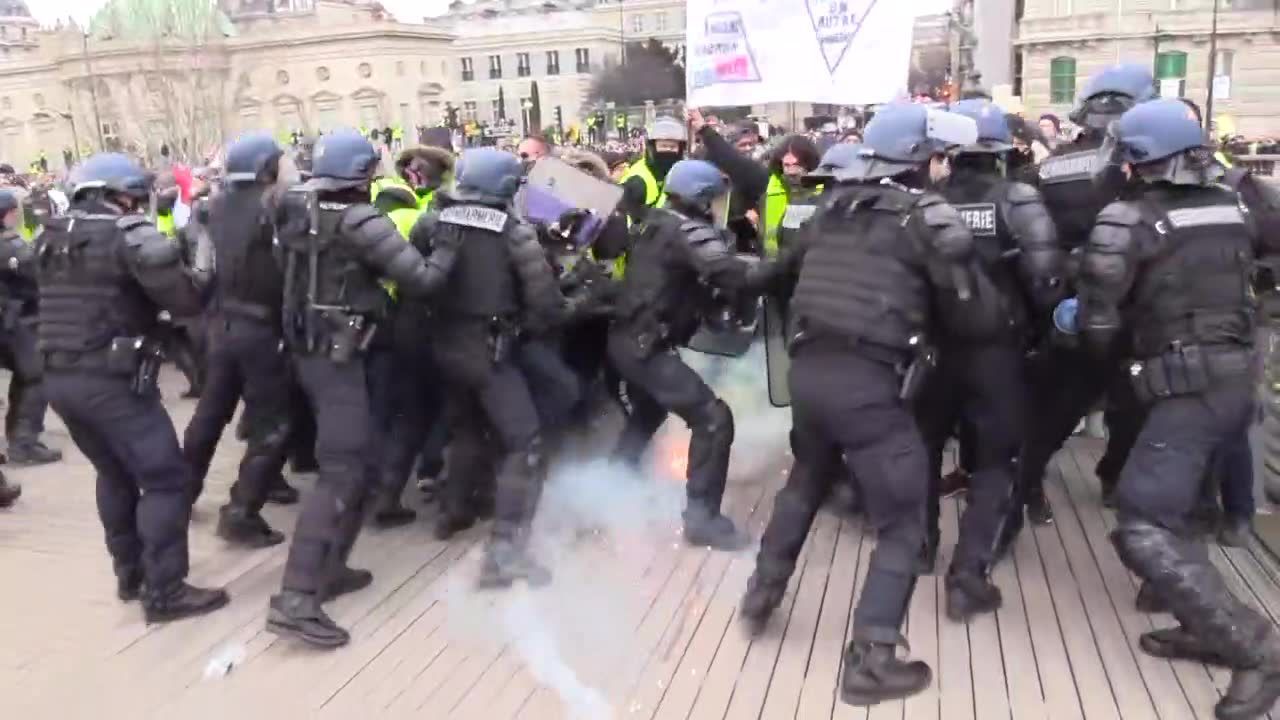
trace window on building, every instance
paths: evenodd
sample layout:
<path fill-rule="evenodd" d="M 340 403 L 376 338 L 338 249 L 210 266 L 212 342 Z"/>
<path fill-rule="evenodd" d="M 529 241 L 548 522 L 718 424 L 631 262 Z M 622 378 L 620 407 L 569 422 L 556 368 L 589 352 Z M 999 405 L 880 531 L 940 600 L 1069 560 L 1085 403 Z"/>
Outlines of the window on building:
<path fill-rule="evenodd" d="M 502 75 L 502 63 L 500 55 L 488 55 L 489 69 L 489 79 L 501 79 Z"/>
<path fill-rule="evenodd" d="M 517 73 L 519 77 L 527 77 L 531 75 L 531 71 L 530 54 L 526 52 L 517 53 Z"/>
<path fill-rule="evenodd" d="M 1063 104 L 1074 102 L 1076 90 L 1076 59 L 1069 57 L 1059 57 L 1051 60 L 1050 67 L 1050 98 L 1052 103 Z"/>
<path fill-rule="evenodd" d="M 403 61 L 396 61 L 395 68 L 397 76 L 403 76 L 405 73 L 405 66 Z"/>
<path fill-rule="evenodd" d="M 1022 51 L 1016 51 L 1014 57 L 1012 93 L 1015 97 L 1021 97 L 1023 92 L 1024 57 Z"/>
<path fill-rule="evenodd" d="M 1058 16 L 1071 15 L 1073 12 L 1073 0 L 1052 0 L 1053 14 Z"/>
<path fill-rule="evenodd" d="M 660 11 L 656 13 L 654 18 L 656 31 L 663 32 L 667 29 L 667 17 L 665 12 Z"/>
<path fill-rule="evenodd" d="M 1156 58 L 1156 75 L 1157 89 L 1160 96 L 1172 98 L 1182 97 L 1185 91 L 1185 86 L 1187 54 L 1181 51 L 1160 52 Z"/>
<path fill-rule="evenodd" d="M 590 62 L 589 49 L 585 48 L 575 48 L 576 71 L 579 73 L 586 73 L 590 72 Z"/>
<path fill-rule="evenodd" d="M 1187 53 L 1179 51 L 1160 52 L 1157 57 L 1156 68 L 1156 80 L 1173 79 L 1181 79 L 1186 77 Z"/>
<path fill-rule="evenodd" d="M 474 121 L 477 119 L 478 111 L 477 101 L 464 101 L 462 110 L 463 120 Z"/>
<path fill-rule="evenodd" d="M 473 61 L 471 57 L 461 58 L 462 80 L 465 81 L 472 81 L 475 79 Z"/>
<path fill-rule="evenodd" d="M 1215 65 L 1215 75 L 1229 77 L 1233 76 L 1234 66 L 1235 52 L 1231 50 L 1218 50 Z"/>
<path fill-rule="evenodd" d="M 631 31 L 637 33 L 644 33 L 644 15 L 638 13 L 631 16 Z"/>
<path fill-rule="evenodd" d="M 560 63 L 559 52 L 554 50 L 546 52 L 546 75 L 560 75 Z"/>
<path fill-rule="evenodd" d="M 491 120 L 497 122 L 502 116 L 505 110 L 502 102 L 498 99 L 493 99 L 491 102 Z"/>

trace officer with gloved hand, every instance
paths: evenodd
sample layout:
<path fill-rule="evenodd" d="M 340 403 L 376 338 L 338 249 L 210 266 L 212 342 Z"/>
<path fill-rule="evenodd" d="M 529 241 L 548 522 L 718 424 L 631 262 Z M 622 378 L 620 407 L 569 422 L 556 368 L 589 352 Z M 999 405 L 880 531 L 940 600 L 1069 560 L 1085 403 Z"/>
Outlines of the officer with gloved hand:
<path fill-rule="evenodd" d="M 675 352 L 690 341 L 705 317 L 722 307 L 716 293 L 741 291 L 750 284 L 751 262 L 734 255 L 726 232 L 713 225 L 712 204 L 729 191 L 728 181 L 710 162 L 689 160 L 677 163 L 666 177 L 667 207 L 650 210 L 645 226 L 630 253 L 627 272 L 620 287 L 615 323 L 608 336 L 608 355 L 618 373 L 626 381 L 631 410 L 613 455 L 627 464 L 637 465 L 653 436 L 671 413 L 680 417 L 691 429 L 687 476 L 687 505 L 684 515 L 684 537 L 688 544 L 727 550 L 741 549 L 747 539 L 721 511 L 735 424 L 731 410 Z"/>
<path fill-rule="evenodd" d="M 364 355 L 386 311 L 387 295 L 378 280 L 391 279 L 403 295 L 428 295 L 441 289 L 445 276 L 427 265 L 384 215 L 369 204 L 370 188 L 380 157 L 376 149 L 356 131 L 342 130 L 325 135 L 317 142 L 310 180 L 288 196 L 276 223 L 283 277 L 283 329 L 296 374 L 316 413 L 319 476 L 314 490 L 305 497 L 285 568 L 282 591 L 271 599 L 266 629 L 328 648 L 348 643 L 350 635 L 325 613 L 320 605 L 331 598 L 366 587 L 373 580 L 369 571 L 352 569 L 347 563 L 361 526 L 366 498 L 376 483 L 381 460 L 381 436 L 372 431 L 371 388 Z"/>
<path fill-rule="evenodd" d="M 284 541 L 284 535 L 272 529 L 259 513 L 274 489 L 283 484 L 282 471 L 287 453 L 292 375 L 283 343 L 281 316 L 283 276 L 273 257 L 275 195 L 281 190 L 279 174 L 283 152 L 268 133 L 250 133 L 229 144 L 226 154 L 226 180 L 224 190 L 210 199 L 206 222 L 212 242 L 217 276 L 211 307 L 208 382 L 184 435 L 184 453 L 201 485 L 222 434 L 242 397 L 245 405 L 241 426 L 246 448 L 228 504 L 220 509 L 217 534 L 226 541 L 251 547 L 268 547 Z"/>
<path fill-rule="evenodd" d="M 1036 354 L 1028 371 L 1032 393 L 1028 403 L 1038 411 L 1030 416 L 1019 464 L 1020 497 L 1026 507 L 1026 517 L 1036 524 L 1052 523 L 1053 513 L 1043 491 L 1044 475 L 1052 457 L 1069 437 L 1081 418 L 1090 412 L 1103 394 L 1109 394 L 1108 429 L 1108 451 L 1097 469 L 1106 496 L 1114 483 L 1120 462 L 1136 431 L 1136 414 L 1124 392 L 1108 392 L 1122 372 L 1116 358 L 1095 358 L 1074 348 L 1049 343 Z M 1099 161 L 1099 150 L 1104 143 L 1108 126 L 1130 108 L 1154 97 L 1154 82 L 1149 68 L 1134 63 L 1107 67 L 1089 80 L 1070 118 L 1083 129 L 1073 142 L 1060 145 L 1040 165 L 1037 184 L 1057 228 L 1059 240 L 1068 253 L 1084 245 L 1099 211 L 1117 197 L 1120 188 Z"/>
<path fill-rule="evenodd" d="M 38 465 L 59 461 L 63 453 L 46 447 L 40 438 L 48 405 L 42 382 L 42 367 L 37 346 L 36 328 L 38 297 L 36 258 L 32 244 L 23 240 L 17 229 L 21 219 L 20 202 L 12 193 L 0 189 L 0 216 L 3 220 L 3 228 L 0 232 L 0 364 L 12 372 L 8 393 L 8 409 L 5 416 L 8 462 L 17 465 Z"/>
<path fill-rule="evenodd" d="M 791 347 L 792 450 L 796 462 L 776 500 L 740 613 L 758 631 L 779 605 L 817 511 L 844 459 L 861 485 L 867 518 L 879 537 L 854 615 L 852 642 L 846 652 L 840 697 L 846 702 L 861 706 L 920 693 L 930 683 L 932 670 L 922 661 L 900 661 L 895 654 L 925 548 L 930 462 L 911 408 L 933 360 L 933 337 L 986 338 L 1003 326 L 1003 311 L 977 261 L 972 234 L 957 211 L 940 196 L 927 190 L 946 177 L 948 147 L 976 143 L 977 133 L 973 120 L 913 104 L 895 104 L 882 109 L 867 127 L 860 161 L 835 176 L 841 183 L 828 191 L 795 245 L 783 252 L 776 266 L 783 277 L 799 275 L 791 302 Z"/>
<path fill-rule="evenodd" d="M 1131 385 L 1146 417 L 1120 474 L 1116 490 L 1117 526 L 1111 537 L 1123 562 L 1172 613 L 1180 625 L 1143 634 L 1139 644 L 1149 655 L 1223 664 L 1232 669 L 1232 683 L 1214 711 L 1221 720 L 1262 717 L 1280 697 L 1280 637 L 1272 623 L 1235 597 L 1211 562 L 1204 541 L 1187 530 L 1210 456 L 1224 441 L 1244 431 L 1253 415 L 1255 306 L 1250 286 L 1255 254 L 1280 251 L 1280 238 L 1262 236 L 1238 194 L 1220 184 L 1222 169 L 1213 161 L 1200 124 L 1178 100 L 1155 100 L 1128 110 L 1113 128 L 1114 164 L 1127 180 L 1126 199 L 1104 208 L 1084 250 L 1080 271 L 1078 324 L 1083 346 L 1099 358 L 1114 353 L 1122 332 L 1132 337 L 1127 358 Z"/>
<path fill-rule="evenodd" d="M 109 153 L 91 156 L 72 174 L 72 208 L 67 215 L 51 219 L 42 236 L 38 259 L 39 297 L 39 343 L 44 356 L 44 382 L 49 401 L 96 472 L 98 508 L 118 582 L 118 595 L 124 602 L 141 597 L 148 622 L 163 622 L 211 612 L 228 603 L 226 592 L 193 587 L 184 581 L 189 569 L 187 538 L 194 482 L 156 385 L 161 355 L 154 333 L 162 309 L 177 317 L 199 313 L 202 299 L 197 284 L 182 263 L 178 246 L 154 228 L 145 215 L 152 186 L 152 177 L 126 155 Z"/>
<path fill-rule="evenodd" d="M 1005 179 L 1003 159 L 1013 148 L 1003 109 L 986 100 L 972 99 L 951 105 L 951 112 L 973 119 L 978 127 L 978 142 L 955 149 L 951 157 L 951 172 L 940 192 L 954 206 L 974 236 L 975 250 L 1004 311 L 1005 323 L 988 337 L 940 335 L 935 338 L 939 351 L 939 367 L 918 401 L 917 413 L 932 462 L 931 481 L 940 477 L 944 445 L 958 423 L 969 422 L 973 431 L 965 440 L 972 451 L 970 487 L 947 580 L 947 614 L 960 622 L 978 613 L 995 611 L 1001 604 L 1000 590 L 988 579 L 1000 527 L 1015 505 L 1016 465 L 1025 417 L 1024 357 L 1032 329 L 1043 325 L 1065 290 L 1066 256 L 1057 240 L 1055 227 L 1037 191 L 1031 186 Z M 939 537 L 939 495 L 936 488 L 930 494 L 930 561 Z"/>
<path fill-rule="evenodd" d="M 412 232 L 412 242 L 448 275 L 447 290 L 434 305 L 434 348 L 447 390 L 453 440 L 448 450 L 447 473 L 441 484 L 437 537 L 447 537 L 475 520 L 470 500 L 491 456 L 496 467 L 493 528 L 479 578 L 480 588 L 499 588 L 521 579 L 534 586 L 549 583 L 551 573 L 528 554 L 528 535 L 545 471 L 542 429 L 528 380 L 516 361 L 524 335 L 534 337 L 565 320 L 568 309 L 534 230 L 515 214 L 511 202 L 522 182 L 523 170 L 518 157 L 489 147 L 465 151 L 457 164 L 455 190 L 437 193 L 437 210 L 422 216 Z"/>

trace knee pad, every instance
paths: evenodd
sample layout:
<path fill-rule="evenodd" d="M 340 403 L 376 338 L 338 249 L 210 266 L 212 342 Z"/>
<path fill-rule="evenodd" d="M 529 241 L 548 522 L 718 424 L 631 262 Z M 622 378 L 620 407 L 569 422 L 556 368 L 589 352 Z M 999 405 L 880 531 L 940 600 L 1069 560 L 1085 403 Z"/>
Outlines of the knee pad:
<path fill-rule="evenodd" d="M 691 429 L 695 432 L 700 432 L 727 442 L 732 442 L 735 432 L 734 418 L 730 408 L 722 399 L 716 398 L 701 407 L 692 415 Z"/>
<path fill-rule="evenodd" d="M 1178 555 L 1177 538 L 1174 533 L 1139 517 L 1122 512 L 1117 527 L 1110 534 L 1110 538 L 1120 558 L 1125 565 L 1147 578 L 1176 561 Z"/>

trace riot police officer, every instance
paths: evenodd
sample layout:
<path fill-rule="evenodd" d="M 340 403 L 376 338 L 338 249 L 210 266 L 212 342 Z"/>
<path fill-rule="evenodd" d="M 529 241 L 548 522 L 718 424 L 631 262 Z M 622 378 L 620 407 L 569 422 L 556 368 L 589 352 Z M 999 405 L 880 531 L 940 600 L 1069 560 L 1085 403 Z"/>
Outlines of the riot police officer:
<path fill-rule="evenodd" d="M 1123 562 L 1163 601 L 1181 625 L 1144 634 L 1139 645 L 1151 655 L 1225 663 L 1233 670 L 1231 685 L 1215 709 L 1218 719 L 1261 718 L 1280 696 L 1280 637 L 1271 623 L 1234 596 L 1210 561 L 1204 541 L 1186 531 L 1212 451 L 1252 422 L 1255 305 L 1250 286 L 1255 251 L 1275 252 L 1278 239 L 1261 236 L 1237 193 L 1217 182 L 1222 177 L 1194 117 L 1178 100 L 1156 100 L 1128 110 L 1114 127 L 1115 159 L 1129 179 L 1126 200 L 1110 204 L 1099 216 L 1080 263 L 1078 327 L 1086 349 L 1103 358 L 1113 353 L 1121 332 L 1130 334 L 1128 375 L 1146 418 L 1122 469 L 1116 490 L 1117 526 L 1111 537 Z"/>
<path fill-rule="evenodd" d="M 435 307 L 433 346 L 447 388 L 453 438 L 440 491 L 441 511 L 436 534 L 445 536 L 471 520 L 466 507 L 480 471 L 497 448 L 493 527 L 479 579 L 480 588 L 505 587 L 520 579 L 536 586 L 550 581 L 550 573 L 527 553 L 528 533 L 545 469 L 542 430 L 529 383 L 516 361 L 522 335 L 534 337 L 564 321 L 567 307 L 534 229 L 516 217 L 510 203 L 522 181 L 523 169 L 518 157 L 489 147 L 464 151 L 457 165 L 455 190 L 436 193 L 437 209 L 421 217 L 412 232 L 412 243 L 448 272 L 448 289 Z"/>
<path fill-rule="evenodd" d="M 214 611 L 229 602 L 225 591 L 196 588 L 183 581 L 188 571 L 187 537 L 193 481 L 155 383 L 161 357 L 154 334 L 161 309 L 179 317 L 201 311 L 199 288 L 182 264 L 178 247 L 153 227 L 144 214 L 151 189 L 151 177 L 127 156 L 107 153 L 93 156 L 75 170 L 71 212 L 48 222 L 39 253 L 39 343 L 44 355 L 45 385 L 50 403 L 63 419 L 75 443 L 94 466 L 97 476 L 97 504 L 118 581 L 118 596 L 125 601 L 141 597 L 148 622 L 167 621 Z"/>
<path fill-rule="evenodd" d="M 278 217 L 277 235 L 283 267 L 283 328 L 296 373 L 316 413 L 319 476 L 315 489 L 305 497 L 286 564 L 281 592 L 271 599 L 266 629 L 327 648 L 345 644 L 350 636 L 320 608 L 327 599 L 368 586 L 373 574 L 346 565 L 359 532 L 366 496 L 377 480 L 380 436 L 372 431 L 371 382 L 364 354 L 385 314 L 388 298 L 378 279 L 392 280 L 404 295 L 427 295 L 442 286 L 443 280 L 399 234 L 390 220 L 369 204 L 370 186 L 380 158 L 376 149 L 355 131 L 342 130 L 323 136 L 316 144 L 311 179 L 287 198 Z"/>
<path fill-rule="evenodd" d="M 675 352 L 688 343 L 705 318 L 713 316 L 721 306 L 712 291 L 741 291 L 749 284 L 749 263 L 733 254 L 726 232 L 713 225 L 712 204 L 730 190 L 727 181 L 716 167 L 704 161 L 680 161 L 666 176 L 667 207 L 650 209 L 644 229 L 632 249 L 618 297 L 616 319 L 608 338 L 608 357 L 625 383 L 631 409 L 613 455 L 627 464 L 637 465 L 655 433 L 671 413 L 680 417 L 691 428 L 687 476 L 687 504 L 684 514 L 684 538 L 689 544 L 727 550 L 739 549 L 746 539 L 720 511 L 734 433 L 734 420 L 730 408 Z"/>
<path fill-rule="evenodd" d="M 1107 127 L 1126 110 L 1154 96 L 1154 82 L 1149 68 L 1132 63 L 1108 67 L 1089 80 L 1070 118 L 1083 129 L 1073 142 L 1060 145 L 1039 165 L 1038 186 L 1057 227 L 1059 240 L 1069 252 L 1084 245 L 1098 212 L 1116 196 L 1117 188 L 1095 182 L 1098 150 L 1103 143 Z M 1030 417 L 1020 464 L 1020 499 L 1025 506 L 1027 518 L 1038 525 L 1052 522 L 1052 511 L 1043 492 L 1044 473 L 1052 457 L 1070 435 L 1081 417 L 1087 414 L 1117 376 L 1118 368 L 1114 359 L 1094 358 L 1069 347 L 1051 344 L 1039 350 L 1029 370 L 1032 390 L 1030 402 L 1039 411 Z M 1122 391 L 1112 396 L 1114 412 L 1107 414 L 1111 435 L 1109 449 L 1129 446 L 1134 424 Z M 1114 482 L 1114 474 L 1103 462 L 1098 470 L 1105 489 Z M 1021 510 L 1010 530 L 1021 525 Z"/>
<path fill-rule="evenodd" d="M 283 277 L 273 258 L 272 192 L 278 182 L 282 150 L 267 133 L 250 133 L 229 144 L 226 154 L 225 189 L 210 199 L 206 222 L 212 241 L 217 278 L 212 299 L 207 383 L 184 435 L 184 453 L 199 483 L 203 483 L 218 442 L 242 397 L 245 405 L 241 430 L 247 445 L 228 504 L 221 508 L 217 532 L 224 540 L 253 547 L 265 547 L 281 543 L 285 537 L 271 528 L 259 513 L 275 484 L 280 482 L 287 449 L 291 376 L 282 338 L 281 315 Z"/>
<path fill-rule="evenodd" d="M 1005 179 L 1002 160 L 1013 147 L 1003 110 L 987 100 L 973 99 L 954 104 L 950 111 L 974 119 L 978 129 L 978 143 L 956 149 L 951 159 L 952 170 L 940 192 L 956 209 L 974 236 L 975 250 L 1004 311 L 1005 323 L 991 337 L 957 336 L 949 333 L 938 336 L 940 366 L 919 399 L 917 411 L 933 465 L 930 480 L 939 479 L 944 445 L 953 428 L 965 421 L 970 428 L 970 487 L 960 525 L 959 538 L 946 580 L 948 616 L 957 621 L 1000 607 L 1000 591 L 988 578 L 999 529 L 1010 509 L 1016 484 L 1015 470 L 1025 415 L 1024 356 L 1032 327 L 1043 326 L 1065 289 L 1066 256 L 1057 240 L 1055 228 L 1038 192 L 1031 186 Z M 937 551 L 939 498 L 936 487 L 930 496 L 930 550 Z"/>
<path fill-rule="evenodd" d="M 421 452 L 428 456 L 423 460 L 437 468 L 442 464 L 443 443 L 427 443 L 442 414 L 443 399 L 430 342 L 429 312 L 407 300 L 394 303 L 391 321 L 391 375 L 396 389 L 387 409 L 387 445 L 374 507 L 373 521 L 380 527 L 394 527 L 414 521 L 416 513 L 402 504 L 401 497 L 417 456 Z M 396 163 L 397 177 L 380 179 L 374 186 L 374 204 L 387 214 L 407 239 L 419 217 L 430 207 L 434 195 L 453 170 L 454 158 L 444 149 L 432 147 L 414 147 L 402 152 Z"/>
<path fill-rule="evenodd" d="M 927 189 L 946 175 L 948 145 L 976 142 L 973 120 L 909 103 L 884 107 L 866 129 L 861 161 L 837 176 L 846 182 L 828 191 L 798 242 L 780 257 L 779 270 L 798 279 L 790 305 L 792 324 L 790 386 L 793 416 L 791 440 L 795 464 L 775 503 L 741 610 L 742 617 L 758 631 L 780 603 L 808 532 L 843 458 L 860 483 L 868 519 L 878 532 L 878 541 L 854 615 L 852 641 L 846 653 L 841 689 L 843 701 L 862 706 L 915 694 L 929 685 L 932 670 L 923 662 L 897 660 L 895 650 L 920 567 L 920 556 L 926 542 L 925 513 L 929 483 L 929 459 L 909 403 L 916 395 L 932 357 L 927 338 L 939 332 L 953 337 L 986 337 L 1001 325 L 1001 309 L 977 282 L 983 275 L 975 260 L 972 235 L 953 206 Z"/>
<path fill-rule="evenodd" d="M 34 251 L 31 244 L 23 240 L 16 229 L 21 220 L 19 199 L 7 191 L 0 190 L 0 216 L 3 220 L 3 228 L 0 232 L 0 339 L 0 364 L 11 370 L 5 426 L 8 443 L 8 461 L 17 465 L 36 465 L 59 461 L 62 456 L 61 452 L 46 447 L 39 439 L 47 409 L 35 328 L 38 294 Z"/>

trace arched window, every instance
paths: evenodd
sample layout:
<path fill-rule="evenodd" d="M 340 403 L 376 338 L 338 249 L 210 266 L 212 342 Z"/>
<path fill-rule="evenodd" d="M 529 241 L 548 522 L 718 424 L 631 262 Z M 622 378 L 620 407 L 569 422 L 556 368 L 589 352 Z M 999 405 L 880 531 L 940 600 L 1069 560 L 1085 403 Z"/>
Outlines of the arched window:
<path fill-rule="evenodd" d="M 1076 59 L 1069 57 L 1058 57 L 1051 60 L 1050 67 L 1050 101 L 1055 104 L 1065 104 L 1074 102 L 1076 90 Z"/>

